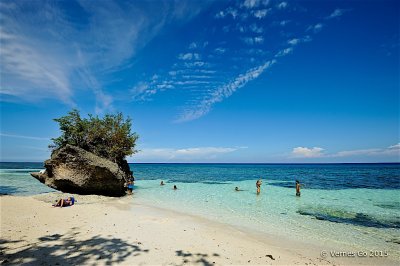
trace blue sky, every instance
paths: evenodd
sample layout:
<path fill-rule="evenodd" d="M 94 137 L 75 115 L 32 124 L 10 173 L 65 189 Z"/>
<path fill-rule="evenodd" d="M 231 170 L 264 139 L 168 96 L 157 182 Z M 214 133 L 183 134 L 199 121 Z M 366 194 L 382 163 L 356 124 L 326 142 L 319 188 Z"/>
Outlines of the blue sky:
<path fill-rule="evenodd" d="M 133 129 L 141 136 L 138 145 L 139 153 L 131 158 L 130 162 L 378 162 L 400 162 L 399 125 L 399 48 L 400 3 L 396 1 L 272 1 L 262 0 L 222 1 L 108 1 L 0 1 L 0 13 L 1 161 L 42 161 L 50 156 L 47 146 L 59 133 L 57 125 L 52 119 L 64 115 L 72 108 L 78 108 L 84 116 L 89 113 L 101 115 L 110 112 L 122 112 L 133 119 Z"/>

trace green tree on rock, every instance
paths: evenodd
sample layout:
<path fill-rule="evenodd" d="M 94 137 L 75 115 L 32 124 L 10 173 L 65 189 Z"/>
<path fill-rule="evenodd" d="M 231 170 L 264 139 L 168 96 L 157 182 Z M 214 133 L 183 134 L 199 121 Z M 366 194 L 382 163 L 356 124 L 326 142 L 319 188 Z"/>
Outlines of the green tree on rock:
<path fill-rule="evenodd" d="M 68 144 L 79 147 L 85 150 L 112 161 L 118 163 L 122 162 L 126 156 L 136 153 L 135 147 L 138 136 L 135 132 L 131 132 L 132 123 L 130 118 L 124 119 L 122 113 L 112 114 L 108 114 L 101 118 L 91 115 L 87 118 L 82 118 L 78 110 L 74 109 L 65 116 L 53 120 L 59 123 L 60 131 L 63 133 L 60 137 L 52 139 L 53 143 L 48 147 L 54 150 L 62 147 Z"/>

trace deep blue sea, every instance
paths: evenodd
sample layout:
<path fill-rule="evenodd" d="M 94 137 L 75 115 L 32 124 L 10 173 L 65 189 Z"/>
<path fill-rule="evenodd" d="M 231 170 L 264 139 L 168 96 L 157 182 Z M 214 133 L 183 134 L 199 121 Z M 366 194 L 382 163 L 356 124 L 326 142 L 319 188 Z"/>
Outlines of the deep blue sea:
<path fill-rule="evenodd" d="M 366 250 L 388 250 L 393 258 L 400 259 L 400 164 L 130 164 L 136 179 L 133 201 L 183 212 L 239 227 L 271 235 L 283 236 L 313 243 Z M 30 176 L 29 172 L 42 169 L 42 163 L 0 163 L 0 194 L 30 195 L 53 191 Z M 295 197 L 295 180 L 299 180 L 302 185 L 301 197 Z M 261 177 L 263 181 L 260 195 L 256 194 L 255 182 Z M 172 190 L 172 185 L 177 185 L 178 190 Z M 160 186 L 161 179 L 165 182 L 165 186 Z M 236 186 L 243 191 L 233 191 Z"/>

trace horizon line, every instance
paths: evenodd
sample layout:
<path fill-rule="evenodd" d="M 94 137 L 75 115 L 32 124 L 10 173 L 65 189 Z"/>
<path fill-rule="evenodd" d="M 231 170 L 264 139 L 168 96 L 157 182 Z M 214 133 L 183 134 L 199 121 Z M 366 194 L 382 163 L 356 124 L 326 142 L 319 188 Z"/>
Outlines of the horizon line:
<path fill-rule="evenodd" d="M 322 164 L 400 164 L 400 160 L 399 162 L 273 162 L 275 163 L 267 162 L 261 162 L 263 163 L 257 162 L 128 162 L 128 164 L 257 164 L 261 165 L 265 164 L 272 165 L 298 165 L 311 164 L 309 165 L 315 164 L 313 165 Z M 0 163 L 44 163 L 41 161 L 0 161 Z"/>

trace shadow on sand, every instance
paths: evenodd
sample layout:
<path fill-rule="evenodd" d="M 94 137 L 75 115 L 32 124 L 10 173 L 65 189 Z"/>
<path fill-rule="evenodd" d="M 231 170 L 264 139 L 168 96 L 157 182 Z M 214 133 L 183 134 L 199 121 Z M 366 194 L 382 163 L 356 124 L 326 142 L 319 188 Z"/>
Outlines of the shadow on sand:
<path fill-rule="evenodd" d="M 178 264 L 181 265 L 186 265 L 184 264 L 193 265 L 195 264 L 198 265 L 210 266 L 215 264 L 215 261 L 212 261 L 213 257 L 219 257 L 220 255 L 216 253 L 214 253 L 211 255 L 200 253 L 193 253 L 187 252 L 180 250 L 175 251 L 176 255 L 176 256 L 183 258 L 182 259 L 182 264 Z"/>
<path fill-rule="evenodd" d="M 107 238 L 100 236 L 96 236 L 89 238 L 78 237 L 79 233 L 72 232 L 64 235 L 56 234 L 40 237 L 36 243 L 26 245 L 21 241 L 7 241 L 0 238 L 0 256 L 2 264 L 35 265 L 72 265 L 103 264 L 107 265 L 118 264 L 122 264 L 129 256 L 138 256 L 142 253 L 148 253 L 149 249 L 143 249 L 138 245 L 134 245 L 117 238 Z M 21 242 L 19 246 L 10 248 L 10 244 L 16 245 L 17 242 Z"/>

